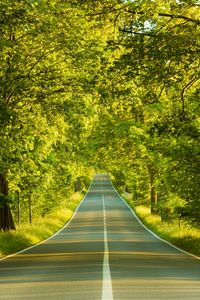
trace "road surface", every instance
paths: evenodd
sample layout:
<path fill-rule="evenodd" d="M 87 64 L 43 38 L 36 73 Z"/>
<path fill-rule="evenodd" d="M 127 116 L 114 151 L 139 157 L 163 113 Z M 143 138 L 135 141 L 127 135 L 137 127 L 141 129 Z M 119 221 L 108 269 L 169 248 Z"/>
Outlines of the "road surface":
<path fill-rule="evenodd" d="M 95 176 L 87 194 L 70 223 L 61 232 L 42 244 L 18 255 L 0 261 L 0 299 L 41 300 L 47 299 L 66 300 L 117 300 L 134 299 L 139 300 L 143 299 L 160 300 L 187 300 L 200 299 L 200 260 L 181 252 L 157 238 L 143 227 L 134 216 L 132 212 L 115 191 L 107 175 L 101 174 Z"/>

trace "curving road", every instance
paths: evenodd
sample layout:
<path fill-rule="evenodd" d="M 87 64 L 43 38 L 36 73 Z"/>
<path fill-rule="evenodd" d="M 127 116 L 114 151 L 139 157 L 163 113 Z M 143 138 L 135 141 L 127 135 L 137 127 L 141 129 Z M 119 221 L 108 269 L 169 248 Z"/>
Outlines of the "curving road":
<path fill-rule="evenodd" d="M 107 175 L 100 174 L 95 176 L 87 194 L 70 223 L 56 235 L 44 243 L 19 254 L 0 261 L 0 299 L 41 300 L 39 299 L 58 300 L 66 299 L 73 300 L 121 300 L 128 299 L 145 300 L 149 299 L 154 300 L 187 300 L 200 299 L 200 260 L 186 254 L 178 250 L 157 238 L 143 227 L 114 189 Z"/>

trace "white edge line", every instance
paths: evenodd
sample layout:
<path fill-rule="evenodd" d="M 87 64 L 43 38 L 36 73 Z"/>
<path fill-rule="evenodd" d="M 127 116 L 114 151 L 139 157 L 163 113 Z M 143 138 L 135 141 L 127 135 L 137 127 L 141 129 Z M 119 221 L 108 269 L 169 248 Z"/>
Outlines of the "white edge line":
<path fill-rule="evenodd" d="M 112 186 L 114 190 L 118 195 L 120 198 L 127 206 L 131 211 L 134 216 L 142 226 L 143 227 L 154 236 L 158 239 L 169 245 L 179 251 L 196 259 L 200 260 L 200 257 L 184 250 L 176 246 L 162 238 L 145 226 L 133 210 L 130 206 L 122 197 L 118 192 L 113 185 L 112 181 L 110 180 Z"/>
<path fill-rule="evenodd" d="M 90 190 L 91 186 L 93 182 L 93 180 L 92 180 L 89 187 L 87 192 L 77 207 L 70 219 L 64 226 L 51 236 L 48 238 L 40 242 L 29 247 L 12 254 L 6 256 L 2 258 L 0 258 L 0 261 L 2 261 L 18 255 L 19 254 L 23 253 L 42 244 L 43 244 L 57 235 L 63 230 L 67 227 L 68 227 L 71 222 L 75 216 L 78 210 L 82 203 L 85 199 L 87 195 Z"/>

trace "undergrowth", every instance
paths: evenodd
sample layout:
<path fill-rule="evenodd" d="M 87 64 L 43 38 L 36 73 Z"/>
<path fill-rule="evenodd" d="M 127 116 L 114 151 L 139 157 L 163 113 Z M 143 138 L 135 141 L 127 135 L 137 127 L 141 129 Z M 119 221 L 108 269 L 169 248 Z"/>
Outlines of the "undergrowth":
<path fill-rule="evenodd" d="M 48 238 L 64 226 L 71 217 L 77 206 L 80 202 L 82 198 L 81 194 L 77 192 L 73 194 L 71 198 L 67 202 L 67 208 L 63 207 L 52 213 L 42 218 L 42 217 L 35 219 L 32 224 L 22 224 L 16 227 L 18 229 L 5 232 L 0 231 L 0 257 L 17 252 L 23 249 L 38 243 Z"/>
<path fill-rule="evenodd" d="M 176 246 L 195 255 L 200 256 L 200 228 L 194 227 L 187 223 L 183 221 L 177 220 L 173 220 L 170 222 L 162 221 L 160 215 L 151 214 L 150 209 L 151 208 L 141 205 L 134 206 L 134 203 L 128 195 L 123 194 L 123 197 L 135 212 L 142 222 L 145 225 L 155 233 L 162 238 L 170 242 Z"/>

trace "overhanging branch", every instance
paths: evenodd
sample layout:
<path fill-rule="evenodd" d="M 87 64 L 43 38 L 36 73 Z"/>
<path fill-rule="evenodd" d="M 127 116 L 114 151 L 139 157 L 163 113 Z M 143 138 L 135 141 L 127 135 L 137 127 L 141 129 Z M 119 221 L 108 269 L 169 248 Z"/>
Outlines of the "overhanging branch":
<path fill-rule="evenodd" d="M 128 34 L 135 35 L 149 36 L 152 37 L 155 35 L 153 34 L 142 32 L 137 32 L 130 30 L 124 29 L 120 29 L 120 31 Z"/>
<path fill-rule="evenodd" d="M 172 19 L 183 19 L 188 21 L 191 22 L 198 24 L 200 24 L 200 20 L 194 19 L 186 16 L 180 15 L 171 14 L 167 13 L 158 13 L 158 16 L 163 17 L 168 17 Z M 142 11 L 140 11 L 132 10 L 130 7 L 127 11 L 132 14 L 143 15 L 146 13 Z"/>

